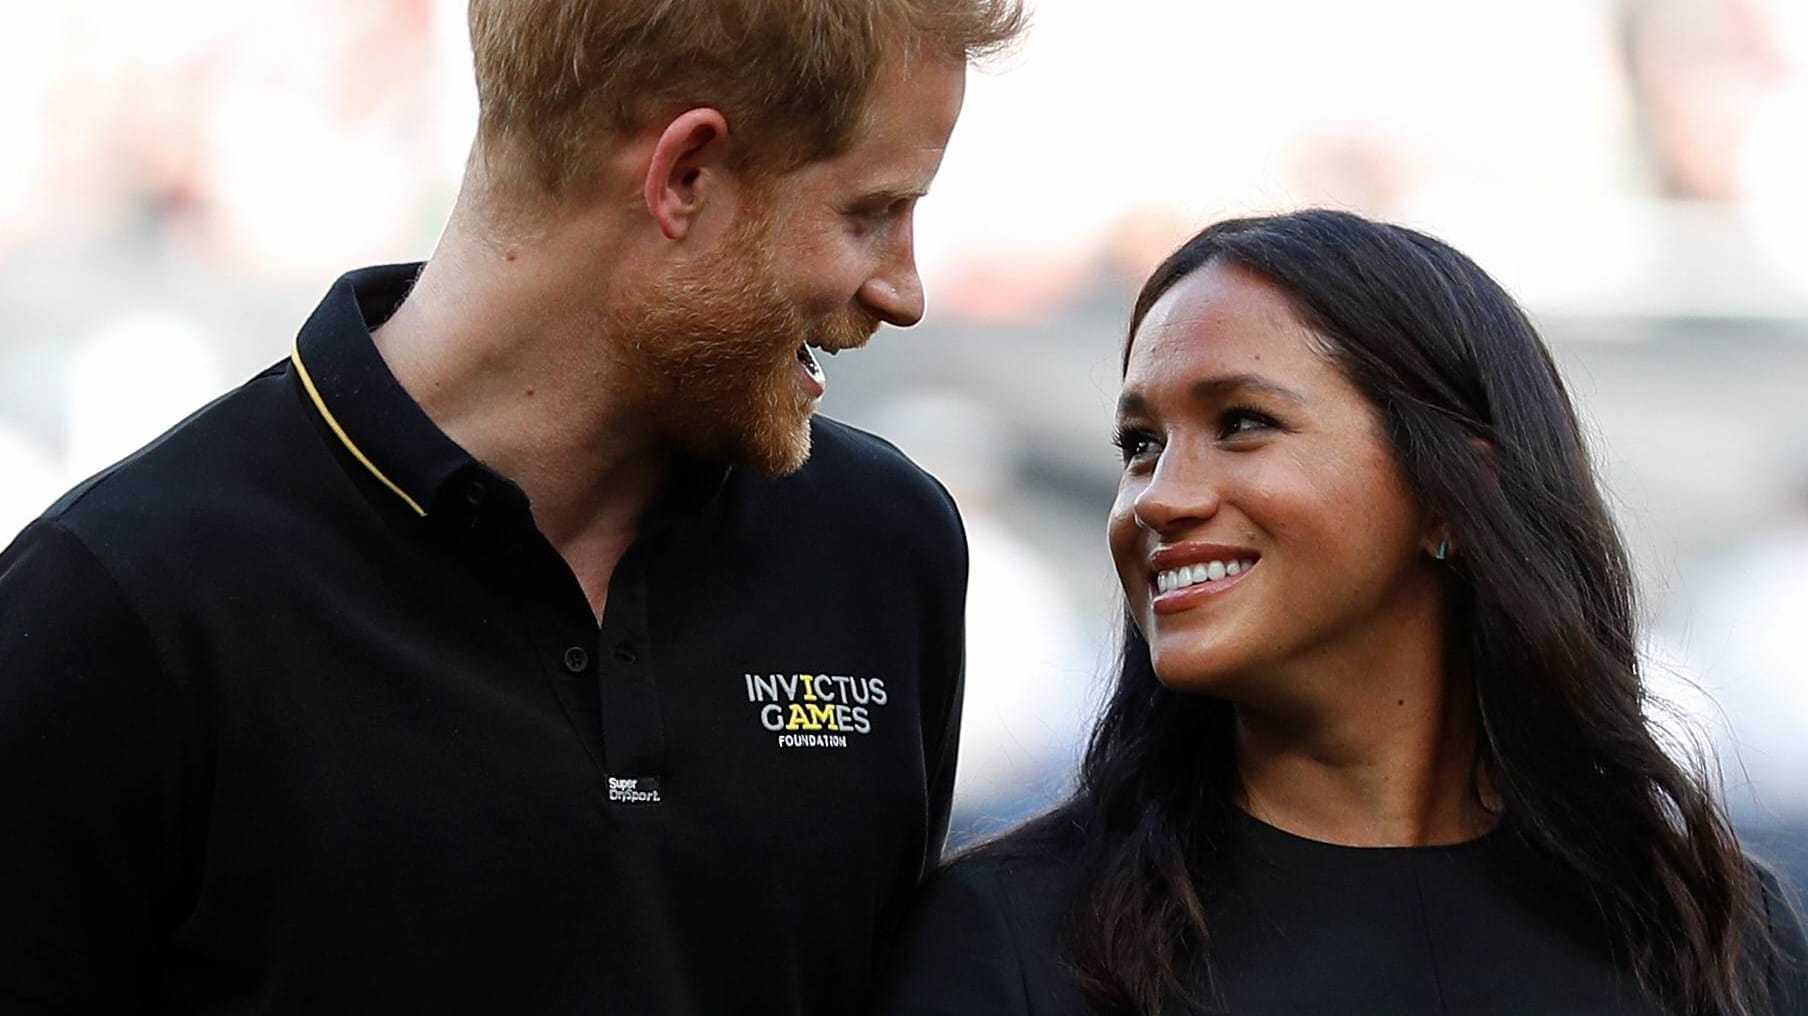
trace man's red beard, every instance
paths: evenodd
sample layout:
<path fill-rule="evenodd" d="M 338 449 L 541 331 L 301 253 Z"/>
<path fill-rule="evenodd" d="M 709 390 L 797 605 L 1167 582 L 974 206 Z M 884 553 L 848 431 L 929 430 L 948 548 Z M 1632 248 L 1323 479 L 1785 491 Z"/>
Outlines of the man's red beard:
<path fill-rule="evenodd" d="M 805 320 L 778 289 L 769 246 L 770 216 L 761 209 L 750 210 L 716 252 L 650 283 L 613 315 L 612 329 L 645 398 L 640 404 L 658 440 L 673 450 L 710 461 L 746 467 L 771 476 L 793 473 L 808 459 L 811 443 L 809 420 L 815 404 L 799 382 L 797 348 L 808 343 L 834 349 L 863 344 L 876 330 L 878 319 L 853 307 L 821 320 Z"/>

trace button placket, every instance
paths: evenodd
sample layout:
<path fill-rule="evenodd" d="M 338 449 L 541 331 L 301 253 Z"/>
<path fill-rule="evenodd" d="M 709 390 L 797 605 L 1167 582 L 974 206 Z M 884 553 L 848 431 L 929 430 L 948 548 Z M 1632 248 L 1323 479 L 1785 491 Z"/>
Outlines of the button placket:
<path fill-rule="evenodd" d="M 610 778 L 640 781 L 636 784 L 656 785 L 664 766 L 665 738 L 660 702 L 649 653 L 648 583 L 647 570 L 650 549 L 644 537 L 623 556 L 611 581 L 608 605 L 598 637 L 599 652 L 608 654 L 596 660 L 604 747 Z"/>

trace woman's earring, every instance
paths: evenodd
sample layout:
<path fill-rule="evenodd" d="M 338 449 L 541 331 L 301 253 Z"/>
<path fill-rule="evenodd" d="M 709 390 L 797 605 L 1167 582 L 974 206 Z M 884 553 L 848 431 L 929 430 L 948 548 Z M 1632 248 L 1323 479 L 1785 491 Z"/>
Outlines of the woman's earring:
<path fill-rule="evenodd" d="M 1433 554 L 1435 559 L 1441 561 L 1445 560 L 1448 556 L 1449 548 L 1449 540 L 1447 537 L 1442 539 Z"/>

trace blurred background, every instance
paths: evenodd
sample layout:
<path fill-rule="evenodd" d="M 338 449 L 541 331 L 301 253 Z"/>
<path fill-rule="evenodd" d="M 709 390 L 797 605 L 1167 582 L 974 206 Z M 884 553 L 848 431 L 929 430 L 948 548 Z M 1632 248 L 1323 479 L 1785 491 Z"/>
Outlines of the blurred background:
<path fill-rule="evenodd" d="M 831 362 L 827 412 L 890 437 L 945 480 L 963 505 L 973 545 L 969 706 L 956 839 L 987 832 L 1039 808 L 1064 787 L 1110 660 L 1119 605 L 1101 529 L 1118 470 L 1109 435 L 1117 353 L 1135 286 L 1168 249 L 1223 215 L 1331 204 L 1440 234 L 1497 275 L 1533 312 L 1564 367 L 1639 566 L 1655 685 L 1718 751 L 1733 812 L 1756 848 L 1808 880 L 1808 303 L 1808 4 L 1798 0 L 1262 0 L 1032 0 L 1037 25 L 1026 46 L 971 80 L 967 108 L 917 232 L 932 307 L 927 324 Z M 0 543 L 59 494 L 286 352 L 300 323 L 338 273 L 361 264 L 424 259 L 452 202 L 476 113 L 461 0 L 6 0 L 0 72 Z"/>

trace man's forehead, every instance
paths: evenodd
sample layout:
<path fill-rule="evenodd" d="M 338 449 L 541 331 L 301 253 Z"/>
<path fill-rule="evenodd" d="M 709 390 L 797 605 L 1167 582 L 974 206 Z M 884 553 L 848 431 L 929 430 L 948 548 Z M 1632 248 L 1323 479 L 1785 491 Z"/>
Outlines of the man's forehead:
<path fill-rule="evenodd" d="M 878 141 L 890 136 L 938 137 L 943 145 L 958 116 L 965 96 L 966 62 L 941 57 L 919 56 L 887 63 L 875 80 L 854 134 L 854 143 Z"/>
<path fill-rule="evenodd" d="M 927 192 L 943 158 L 944 147 L 921 144 L 891 143 L 876 138 L 872 143 L 856 146 L 824 162 L 823 168 L 827 175 L 849 186 L 860 188 L 878 196 L 882 193 L 901 198 L 918 197 Z"/>
<path fill-rule="evenodd" d="M 884 133 L 863 138 L 836 155 L 801 166 L 788 175 L 794 185 L 809 186 L 824 183 L 843 190 L 856 191 L 872 199 L 908 200 L 922 197 L 928 192 L 943 159 L 947 139 L 924 139 Z"/>
<path fill-rule="evenodd" d="M 927 193 L 939 169 L 960 108 L 964 88 L 965 62 L 917 60 L 909 74 L 893 69 L 877 83 L 856 131 L 841 152 L 794 167 L 777 179 L 780 190 L 799 191 L 832 188 L 843 202 L 876 204 L 920 198 Z"/>
<path fill-rule="evenodd" d="M 902 182 L 921 191 L 938 166 L 958 118 L 964 95 L 965 63 L 918 60 L 908 76 L 898 73 L 880 81 L 849 147 L 831 160 L 855 170 L 869 170 L 878 165 L 898 166 L 904 176 L 914 172 L 920 177 Z"/>

